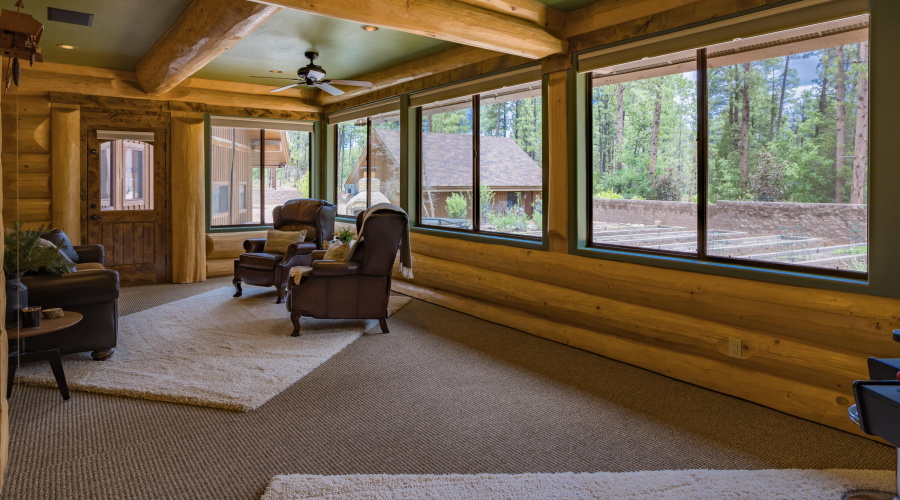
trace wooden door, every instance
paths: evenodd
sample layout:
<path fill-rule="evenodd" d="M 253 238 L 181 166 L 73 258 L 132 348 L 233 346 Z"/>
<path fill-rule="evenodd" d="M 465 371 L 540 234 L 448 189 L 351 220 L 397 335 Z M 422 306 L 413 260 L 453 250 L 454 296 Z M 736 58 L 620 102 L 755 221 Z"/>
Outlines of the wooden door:
<path fill-rule="evenodd" d="M 168 282 L 166 209 L 167 155 L 166 131 L 162 129 L 121 130 L 89 125 L 87 129 L 87 243 L 104 245 L 106 268 L 118 271 L 123 285 Z"/>

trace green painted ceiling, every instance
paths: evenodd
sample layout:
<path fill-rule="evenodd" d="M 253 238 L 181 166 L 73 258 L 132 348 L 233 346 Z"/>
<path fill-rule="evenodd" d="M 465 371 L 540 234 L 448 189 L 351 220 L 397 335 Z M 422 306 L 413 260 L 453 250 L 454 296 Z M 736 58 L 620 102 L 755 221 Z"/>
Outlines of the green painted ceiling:
<path fill-rule="evenodd" d="M 456 46 L 452 43 L 383 28 L 375 32 L 365 32 L 358 24 L 286 9 L 282 9 L 249 35 L 194 75 L 201 78 L 281 85 L 278 80 L 249 79 L 249 75 L 296 77 L 296 70 L 309 63 L 302 55 L 308 49 L 318 50 L 320 56 L 316 63 L 326 69 L 329 78 L 346 79 L 357 77 L 372 71 L 429 55 Z M 282 75 L 273 75 L 268 71 L 275 69 L 283 71 Z"/>
<path fill-rule="evenodd" d="M 273 69 L 284 71 L 280 76 L 295 76 L 298 68 L 307 64 L 302 52 L 313 48 L 321 53 L 317 62 L 327 70 L 329 78 L 348 79 L 410 60 L 428 56 L 457 45 L 430 38 L 387 29 L 371 32 L 363 31 L 357 23 L 342 21 L 286 9 L 282 9 L 259 28 L 194 75 L 199 78 L 280 85 L 279 80 L 249 79 L 250 75 L 268 76 Z M 45 61 L 129 71 L 133 71 L 141 59 L 187 8 L 192 0 L 25 0 L 25 11 L 46 26 L 41 42 Z M 94 14 L 93 26 L 87 27 L 47 21 L 47 6 Z M 549 6 L 564 11 L 576 10 L 590 4 L 596 0 L 539 0 Z M 14 0 L 0 0 L 0 7 L 14 9 Z M 77 50 L 58 49 L 57 44 L 77 45 Z"/>
<path fill-rule="evenodd" d="M 192 0 L 24 0 L 24 11 L 45 25 L 40 45 L 46 61 L 60 63 L 133 71 L 137 64 L 156 42 L 174 23 Z M 47 6 L 94 14 L 93 26 L 87 27 L 47 20 Z M 0 0 L 0 7 L 15 10 L 15 0 Z M 78 46 L 77 50 L 58 49 L 57 44 L 68 44 Z"/>

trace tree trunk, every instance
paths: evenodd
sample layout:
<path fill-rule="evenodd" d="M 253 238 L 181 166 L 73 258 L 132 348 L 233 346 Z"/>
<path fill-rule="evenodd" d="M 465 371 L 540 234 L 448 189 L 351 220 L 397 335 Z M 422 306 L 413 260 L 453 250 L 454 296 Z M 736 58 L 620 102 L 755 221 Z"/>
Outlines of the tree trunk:
<path fill-rule="evenodd" d="M 819 97 L 819 104 L 818 108 L 821 116 L 824 116 L 826 110 L 827 96 L 827 92 L 826 92 L 828 81 L 828 76 L 827 69 L 830 64 L 831 54 L 830 56 L 830 51 L 826 51 L 826 60 L 824 64 L 825 69 L 823 73 Z M 814 135 L 818 137 L 820 133 L 820 124 L 817 122 Z"/>
<path fill-rule="evenodd" d="M 839 46 L 836 50 L 837 69 L 836 78 L 836 139 L 835 162 L 835 203 L 843 203 L 842 195 L 844 187 L 844 178 L 842 174 L 842 169 L 845 162 L 845 133 L 846 124 L 845 95 L 846 88 L 845 73 L 845 64 L 843 46 Z"/>
<path fill-rule="evenodd" d="M 851 204 L 864 204 L 864 198 L 868 149 L 868 116 L 869 112 L 868 93 L 869 82 L 868 75 L 868 64 L 869 60 L 868 47 L 868 42 L 861 42 L 859 52 L 860 67 L 858 79 L 857 91 L 856 128 L 855 136 L 854 157 L 851 190 Z"/>
<path fill-rule="evenodd" d="M 616 134 L 614 147 L 616 164 L 616 170 L 621 170 L 622 166 L 621 156 L 624 143 L 624 120 L 625 116 L 624 107 L 624 86 L 621 84 L 617 84 L 617 107 L 616 118 Z"/>
<path fill-rule="evenodd" d="M 789 71 L 789 67 L 790 55 L 785 57 L 785 64 L 782 76 L 781 90 L 778 109 L 777 123 L 776 128 L 776 132 L 780 132 L 781 127 L 783 122 L 783 114 L 785 97 L 787 80 L 788 75 Z"/>
<path fill-rule="evenodd" d="M 658 142 L 660 125 L 661 109 L 661 89 L 659 83 L 656 86 L 654 115 L 652 125 L 650 153 L 649 168 L 649 176 L 652 180 L 656 172 L 656 166 L 658 150 Z"/>
<path fill-rule="evenodd" d="M 750 111 L 750 99 L 749 82 L 751 74 L 752 63 L 748 62 L 743 64 L 743 81 L 741 89 L 742 99 L 741 124 L 740 147 L 740 158 L 739 163 L 742 182 L 746 185 L 748 181 L 749 131 Z"/>

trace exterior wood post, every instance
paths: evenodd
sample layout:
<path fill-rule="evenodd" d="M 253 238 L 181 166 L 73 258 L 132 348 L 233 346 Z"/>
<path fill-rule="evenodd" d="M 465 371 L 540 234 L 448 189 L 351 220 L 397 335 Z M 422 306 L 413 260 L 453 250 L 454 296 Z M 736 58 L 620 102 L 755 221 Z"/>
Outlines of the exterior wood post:
<path fill-rule="evenodd" d="M 204 122 L 202 118 L 187 116 L 178 117 L 173 114 L 171 125 L 172 148 L 171 183 L 172 231 L 171 235 L 172 247 L 172 282 L 177 283 L 187 283 L 205 281 L 206 277 L 205 212 L 205 189 Z"/>

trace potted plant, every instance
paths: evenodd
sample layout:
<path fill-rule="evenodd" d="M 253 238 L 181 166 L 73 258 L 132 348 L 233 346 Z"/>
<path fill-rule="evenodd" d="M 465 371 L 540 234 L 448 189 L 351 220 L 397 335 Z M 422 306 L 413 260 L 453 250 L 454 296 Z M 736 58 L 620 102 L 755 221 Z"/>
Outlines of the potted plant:
<path fill-rule="evenodd" d="M 27 296 L 27 289 L 18 278 L 27 272 L 39 272 L 44 271 L 54 273 L 69 272 L 70 262 L 63 258 L 56 246 L 41 237 L 48 232 L 44 224 L 37 229 L 23 229 L 21 222 L 15 222 L 11 228 L 7 230 L 4 237 L 5 245 L 3 266 L 6 282 L 7 305 L 6 310 L 7 322 L 15 322 L 18 315 L 17 310 L 28 305 Z"/>
<path fill-rule="evenodd" d="M 348 243 L 354 238 L 355 234 L 349 227 L 345 227 L 344 229 L 339 232 L 335 237 L 343 243 Z"/>

